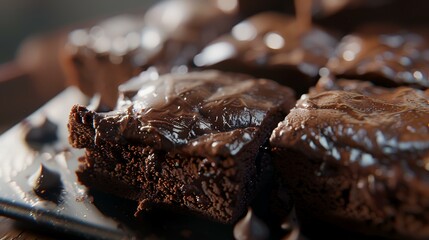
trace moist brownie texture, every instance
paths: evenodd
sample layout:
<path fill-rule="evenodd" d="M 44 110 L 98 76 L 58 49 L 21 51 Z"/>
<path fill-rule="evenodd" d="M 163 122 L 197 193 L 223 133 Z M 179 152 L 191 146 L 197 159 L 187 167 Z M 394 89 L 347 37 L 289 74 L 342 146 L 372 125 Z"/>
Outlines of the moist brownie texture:
<path fill-rule="evenodd" d="M 112 112 L 98 113 L 81 106 L 74 106 L 71 112 L 69 122 L 70 142 L 74 147 L 86 149 L 78 175 L 80 181 L 88 186 L 120 196 L 139 201 L 139 210 L 157 206 L 192 212 L 225 223 L 232 223 L 245 212 L 249 201 L 253 198 L 258 185 L 270 163 L 269 154 L 264 146 L 277 123 L 283 119 L 295 103 L 293 91 L 270 80 L 261 79 L 257 80 L 245 75 L 221 73 L 216 71 L 205 71 L 183 74 L 174 74 L 164 75 L 156 79 L 139 77 L 122 86 L 117 108 Z"/>
<path fill-rule="evenodd" d="M 429 124 L 429 92 L 403 87 L 393 89 L 381 88 L 375 91 L 369 91 L 366 85 L 365 96 L 357 91 L 339 91 L 313 92 L 303 97 L 274 131 L 270 139 L 274 155 L 274 163 L 281 172 L 290 189 L 294 194 L 298 214 L 306 220 L 328 222 L 364 233 L 395 237 L 422 239 L 429 237 Z"/>
<path fill-rule="evenodd" d="M 312 25 L 309 29 L 302 28 L 296 20 L 292 17 L 278 13 L 270 12 L 264 12 L 251 17 L 244 21 L 234 26 L 229 34 L 221 37 L 210 44 L 194 57 L 194 64 L 199 67 L 216 69 L 226 71 L 240 72 L 263 78 L 273 79 L 283 85 L 289 86 L 297 92 L 297 96 L 307 92 L 309 87 L 315 84 L 319 76 L 319 69 L 324 66 L 333 54 L 338 41 L 333 35 Z"/>
<path fill-rule="evenodd" d="M 103 103 L 114 108 L 118 95 L 117 86 L 151 66 L 157 67 L 159 72 L 166 73 L 172 71 L 185 71 L 195 54 L 214 38 L 228 31 L 237 21 L 238 14 L 237 5 L 219 4 L 220 1 L 212 0 L 169 0 L 160 2 L 148 10 L 145 14 L 120 16 L 107 20 L 88 29 L 79 29 L 70 33 L 68 43 L 62 55 L 64 69 L 70 82 L 78 87 L 86 94 L 90 96 L 96 93 L 100 93 Z M 178 68 L 182 65 L 186 67 Z"/>
<path fill-rule="evenodd" d="M 428 32 L 423 30 L 407 30 L 395 27 L 387 26 L 379 26 L 378 25 L 364 27 L 360 30 L 343 38 L 336 51 L 336 55 L 329 60 L 327 67 L 333 75 L 339 78 L 367 80 L 373 82 L 378 85 L 389 87 L 408 86 L 420 89 L 427 89 L 429 85 L 428 77 L 429 73 L 428 60 L 429 62 L 429 43 L 427 40 L 429 36 Z"/>

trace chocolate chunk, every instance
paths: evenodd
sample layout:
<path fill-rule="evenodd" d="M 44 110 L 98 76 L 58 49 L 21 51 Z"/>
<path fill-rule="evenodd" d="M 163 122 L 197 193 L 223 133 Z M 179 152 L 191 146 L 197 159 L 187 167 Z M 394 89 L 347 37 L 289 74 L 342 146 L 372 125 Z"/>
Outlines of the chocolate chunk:
<path fill-rule="evenodd" d="M 235 226 L 233 231 L 235 239 L 240 240 L 262 240 L 269 239 L 270 234 L 269 231 L 268 227 L 259 219 L 254 214 L 251 208 L 249 208 L 247 213 L 245 217 L 238 222 Z"/>
<path fill-rule="evenodd" d="M 58 127 L 55 123 L 51 121 L 46 117 L 41 125 L 34 125 L 36 126 L 29 125 L 29 129 L 25 136 L 25 140 L 28 145 L 29 146 L 33 149 L 35 150 L 39 150 L 44 146 L 46 145 L 55 143 L 58 139 L 57 133 Z"/>
<path fill-rule="evenodd" d="M 37 196 L 45 200 L 53 202 L 57 204 L 61 202 L 61 197 L 63 190 L 63 185 L 61 179 L 61 175 L 54 171 L 49 169 L 42 164 L 40 165 L 38 176 L 35 182 L 33 189 Z"/>

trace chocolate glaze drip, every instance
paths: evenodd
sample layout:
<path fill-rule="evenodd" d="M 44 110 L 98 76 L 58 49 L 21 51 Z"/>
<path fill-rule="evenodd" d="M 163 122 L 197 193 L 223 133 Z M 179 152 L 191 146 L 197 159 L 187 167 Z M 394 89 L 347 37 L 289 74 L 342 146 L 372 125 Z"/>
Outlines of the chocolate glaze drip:
<path fill-rule="evenodd" d="M 122 91 L 117 109 L 108 113 L 97 113 L 90 111 L 86 114 L 93 122 L 96 133 L 96 143 L 100 138 L 106 141 L 133 142 L 141 142 L 153 146 L 157 149 L 169 150 L 174 148 L 191 154 L 194 148 L 205 148 L 209 154 L 234 155 L 247 143 L 253 139 L 257 129 L 263 122 L 268 114 L 280 105 L 282 110 L 287 113 L 294 101 L 294 95 L 291 90 L 268 80 L 255 80 L 248 76 L 236 74 L 225 74 L 215 71 L 205 71 L 186 74 L 179 74 L 165 75 L 156 80 L 136 79 L 121 87 Z M 218 146 L 225 138 L 230 144 L 222 144 Z"/>
<path fill-rule="evenodd" d="M 58 140 L 57 132 L 58 126 L 47 118 L 45 118 L 42 124 L 37 126 L 29 126 L 29 129 L 25 136 L 25 140 L 28 145 L 29 146 L 33 149 L 35 150 L 39 150 L 44 146 L 48 144 L 52 144 Z"/>
<path fill-rule="evenodd" d="M 57 204 L 61 202 L 61 196 L 63 188 L 63 184 L 62 183 L 60 174 L 56 172 L 49 169 L 42 164 L 41 164 L 37 178 L 33 189 L 37 196 L 45 200 L 53 202 Z"/>
<path fill-rule="evenodd" d="M 238 240 L 262 240 L 269 239 L 270 234 L 269 231 L 268 227 L 253 213 L 252 209 L 249 208 L 247 213 L 245 217 L 242 219 L 235 225 L 233 233 L 234 233 L 234 238 Z"/>
<path fill-rule="evenodd" d="M 300 29 L 298 23 L 291 17 L 277 13 L 268 12 L 256 15 L 234 26 L 230 34 L 219 38 L 206 47 L 201 53 L 195 56 L 194 61 L 195 65 L 206 68 L 213 68 L 228 71 L 242 72 L 256 76 L 275 80 L 280 83 L 291 87 L 297 90 L 298 94 L 306 92 L 309 86 L 314 84 L 320 68 L 325 65 L 329 58 L 334 53 L 334 49 L 337 43 L 337 39 L 330 34 L 314 26 L 306 30 Z"/>
<path fill-rule="evenodd" d="M 331 7 L 325 8 L 323 3 L 319 9 L 322 14 L 316 14 L 321 16 L 315 19 L 317 23 L 323 26 L 331 27 L 344 32 L 351 32 L 364 25 L 385 24 L 393 24 L 407 28 L 418 26 L 425 27 L 429 21 L 426 11 L 429 5 L 427 1 L 415 0 L 401 1 L 403 0 L 346 0 L 342 1 L 322 0 L 316 0 L 315 8 L 318 2 L 333 3 L 333 8 L 329 9 Z"/>
<path fill-rule="evenodd" d="M 321 18 L 332 15 L 339 12 L 347 12 L 348 9 L 357 9 L 363 11 L 373 8 L 380 7 L 387 5 L 392 0 L 344 0 L 340 1 L 324 0 L 312 0 L 312 14 L 317 18 Z"/>
<path fill-rule="evenodd" d="M 336 56 L 329 60 L 327 66 L 330 70 L 332 74 L 340 78 L 369 80 L 379 85 L 391 87 L 402 86 L 409 86 L 421 89 L 425 89 L 429 87 L 429 82 L 428 78 L 429 70 L 427 63 L 429 59 L 429 44 L 427 40 L 429 35 L 426 31 L 419 29 L 413 31 L 386 26 L 371 26 L 362 29 L 353 34 L 344 37 L 339 46 L 336 52 Z"/>
<path fill-rule="evenodd" d="M 272 0 L 261 1 L 259 0 L 238 0 L 239 8 L 240 12 L 240 16 L 247 17 L 263 12 L 268 11 L 279 11 L 283 12 L 292 13 L 293 11 L 292 1 Z"/>

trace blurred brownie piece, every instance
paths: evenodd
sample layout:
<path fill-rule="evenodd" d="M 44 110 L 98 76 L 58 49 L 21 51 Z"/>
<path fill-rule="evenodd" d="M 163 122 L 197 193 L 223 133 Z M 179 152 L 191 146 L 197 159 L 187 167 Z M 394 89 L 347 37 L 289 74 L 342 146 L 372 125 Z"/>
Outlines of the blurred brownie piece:
<path fill-rule="evenodd" d="M 316 6 L 321 5 L 316 2 L 322 2 L 322 7 L 318 7 L 321 11 L 321 16 L 315 12 L 316 14 L 315 22 L 322 26 L 335 29 L 339 31 L 348 32 L 354 31 L 363 25 L 386 24 L 393 24 L 407 28 L 419 26 L 424 27 L 429 23 L 429 15 L 426 13 L 429 6 L 429 2 L 420 0 L 346 0 L 342 1 L 328 0 L 314 0 Z M 330 14 L 322 14 L 324 13 L 332 13 Z"/>
<path fill-rule="evenodd" d="M 275 0 L 268 0 L 264 1 L 256 0 L 238 0 L 240 15 L 242 17 L 247 17 L 266 11 L 277 11 L 281 12 L 286 11 L 290 13 L 293 8 L 293 2 L 291 1 Z M 220 2 L 233 2 L 237 0 L 235 0 L 220 0 Z"/>
<path fill-rule="evenodd" d="M 309 86 L 314 85 L 319 76 L 319 69 L 324 66 L 330 57 L 334 54 L 334 50 L 337 44 L 337 39 L 329 33 L 313 25 L 308 29 L 302 29 L 298 22 L 292 17 L 278 13 L 270 12 L 266 12 L 254 16 L 234 26 L 230 34 L 221 37 L 213 42 L 194 58 L 194 62 L 196 66 L 205 68 L 244 73 L 259 77 L 272 79 L 283 85 L 289 86 L 297 92 L 297 96 L 308 91 Z"/>
<path fill-rule="evenodd" d="M 259 183 L 270 164 L 270 158 L 265 145 L 272 131 L 295 103 L 293 91 L 270 80 L 256 79 L 246 75 L 221 73 L 216 71 L 204 71 L 181 74 L 168 74 L 155 79 L 136 78 L 121 86 L 121 96 L 114 112 L 98 113 L 81 106 L 74 106 L 71 112 L 69 122 L 70 142 L 73 147 L 86 148 L 85 156 L 81 160 L 82 164 L 78 174 L 79 180 L 87 186 L 123 197 L 139 201 L 139 210 L 158 206 L 195 213 L 223 223 L 234 223 L 247 209 L 249 201 L 253 199 Z"/>
<path fill-rule="evenodd" d="M 117 86 L 151 66 L 156 66 L 161 73 L 166 73 L 172 71 L 186 71 L 191 59 L 207 43 L 222 33 L 227 32 L 236 21 L 238 13 L 237 5 L 219 4 L 223 1 L 207 0 L 170 0 L 160 2 L 147 11 L 143 16 L 132 15 L 120 16 L 107 20 L 91 28 L 76 30 L 70 33 L 67 47 L 63 55 L 64 68 L 70 82 L 78 86 L 86 94 L 90 96 L 96 93 L 100 94 L 103 102 L 109 106 L 114 108 L 118 95 Z"/>
<path fill-rule="evenodd" d="M 365 80 L 374 82 L 374 84 L 387 87 L 408 86 L 420 89 L 425 89 L 429 87 L 429 42 L 427 41 L 429 34 L 427 31 L 419 30 L 407 30 L 394 27 L 384 26 L 369 26 L 358 31 L 343 38 L 333 58 L 329 60 L 327 67 L 332 75 L 339 78 Z"/>

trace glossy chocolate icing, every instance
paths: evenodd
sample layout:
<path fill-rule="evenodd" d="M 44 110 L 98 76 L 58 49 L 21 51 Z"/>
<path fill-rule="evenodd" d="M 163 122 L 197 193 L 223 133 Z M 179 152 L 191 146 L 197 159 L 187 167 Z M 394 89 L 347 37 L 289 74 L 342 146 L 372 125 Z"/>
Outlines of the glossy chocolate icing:
<path fill-rule="evenodd" d="M 319 159 L 334 164 L 348 165 L 358 173 L 375 174 L 374 170 L 383 168 L 383 166 L 405 165 L 409 166 L 402 171 L 410 170 L 417 178 L 425 178 L 427 171 L 423 163 L 425 158 L 429 153 L 429 92 L 424 92 L 407 88 L 398 88 L 374 97 L 368 97 L 357 93 L 340 91 L 330 91 L 305 97 L 299 101 L 297 105 L 273 133 L 271 140 L 273 147 L 290 148 L 300 150 L 313 159 Z"/>
<path fill-rule="evenodd" d="M 300 24 L 291 17 L 279 13 L 269 12 L 265 12 L 254 16 L 234 26 L 230 34 L 221 37 L 210 44 L 200 53 L 194 57 L 194 62 L 196 66 L 207 68 L 212 68 L 229 71 L 241 72 L 257 76 L 275 80 L 280 83 L 291 87 L 301 93 L 307 92 L 309 86 L 314 84 L 320 68 L 324 66 L 328 59 L 334 53 L 334 49 L 337 43 L 337 39 L 330 34 L 314 26 L 308 29 L 302 29 Z"/>
<path fill-rule="evenodd" d="M 61 195 L 63 190 L 63 186 L 60 174 L 54 171 L 49 169 L 42 164 L 40 167 L 37 178 L 34 185 L 33 189 L 37 196 L 45 200 L 51 201 L 58 204 L 61 200 Z"/>
<path fill-rule="evenodd" d="M 143 16 L 135 15 L 124 15 L 109 19 L 88 29 L 79 29 L 70 33 L 68 45 L 63 58 L 64 62 L 64 67 L 71 82 L 76 85 L 86 94 L 90 96 L 96 93 L 100 93 L 103 102 L 112 108 L 117 98 L 117 86 L 151 66 L 156 66 L 160 72 L 165 73 L 177 71 L 186 71 L 194 55 L 198 53 L 206 44 L 219 35 L 229 30 L 232 25 L 238 20 L 238 9 L 236 1 L 200 0 L 169 0 L 160 2 L 148 10 Z M 182 65 L 186 67 L 178 67 Z"/>
<path fill-rule="evenodd" d="M 327 66 L 333 75 L 341 78 L 370 80 L 377 84 L 390 87 L 403 86 L 409 86 L 421 89 L 425 89 L 429 87 L 429 79 L 428 81 L 429 69 L 427 65 L 429 58 L 429 50 L 428 33 L 422 29 L 413 31 L 387 26 L 369 26 L 358 31 L 343 38 L 336 52 L 336 56 L 330 59 Z"/>
<path fill-rule="evenodd" d="M 152 146 L 156 149 L 170 150 L 175 148 L 191 153 L 195 148 L 202 149 L 208 154 L 233 155 L 240 151 L 241 147 L 253 139 L 257 128 L 266 120 L 266 116 L 280 105 L 283 112 L 287 113 L 291 106 L 294 96 L 291 90 L 268 80 L 255 80 L 248 76 L 237 74 L 225 74 L 215 71 L 205 71 L 186 74 L 178 74 L 164 75 L 154 80 L 143 78 L 136 78 L 121 87 L 121 96 L 116 110 L 108 113 L 89 113 L 94 115 L 93 125 L 95 129 L 96 140 L 127 142 L 139 142 L 143 144 Z"/>
<path fill-rule="evenodd" d="M 352 91 L 329 91 L 304 95 L 284 121 L 273 132 L 270 141 L 274 151 L 289 149 L 291 156 L 297 151 L 304 157 L 293 160 L 286 155 L 277 161 L 305 161 L 314 165 L 314 172 L 308 172 L 307 178 L 313 181 L 327 181 L 320 183 L 331 187 L 321 191 L 322 196 L 295 189 L 309 201 L 322 197 L 328 199 L 335 198 L 336 194 L 345 198 L 339 208 L 317 205 L 318 212 L 324 212 L 318 217 L 335 216 L 336 224 L 341 224 L 341 218 L 356 222 L 365 221 L 366 227 L 360 230 L 368 231 L 383 222 L 389 227 L 376 230 L 378 234 L 387 234 L 393 232 L 403 236 L 412 236 L 416 238 L 427 237 L 429 218 L 427 214 L 429 207 L 426 200 L 429 196 L 429 166 L 427 160 L 429 156 L 429 92 L 403 87 L 394 89 L 382 88 L 377 91 L 365 91 L 367 96 L 357 93 L 357 88 Z M 351 213 L 358 211 L 357 215 L 347 215 L 347 210 Z M 359 205 L 368 210 L 361 212 Z M 343 176 L 347 176 L 347 180 L 341 180 Z M 333 187 L 336 181 L 340 186 Z"/>

